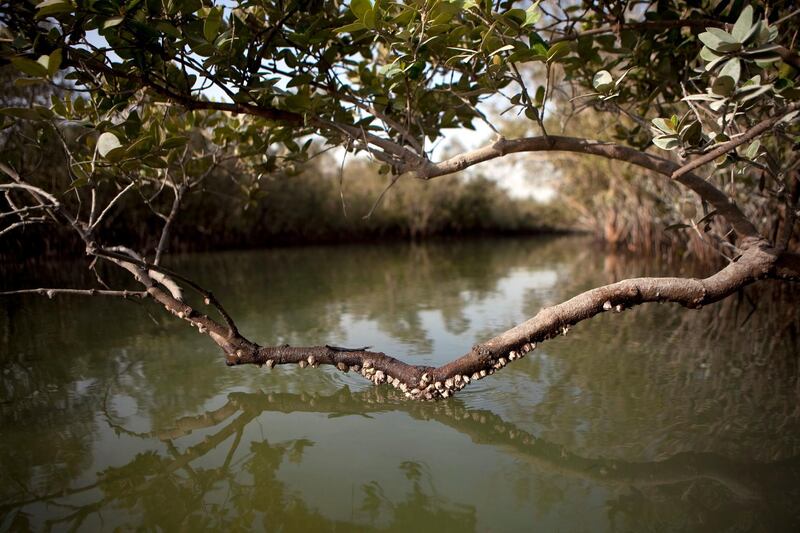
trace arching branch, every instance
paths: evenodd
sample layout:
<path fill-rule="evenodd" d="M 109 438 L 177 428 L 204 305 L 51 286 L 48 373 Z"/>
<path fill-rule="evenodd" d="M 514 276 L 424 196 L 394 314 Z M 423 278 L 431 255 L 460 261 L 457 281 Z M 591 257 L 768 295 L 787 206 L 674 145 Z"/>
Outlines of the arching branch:
<path fill-rule="evenodd" d="M 501 157 L 511 153 L 519 153 L 545 151 L 562 151 L 597 156 L 629 163 L 655 172 L 679 182 L 692 190 L 714 207 L 733 227 L 742 238 L 758 241 L 762 239 L 756 227 L 730 199 L 727 195 L 710 183 L 692 172 L 682 171 L 681 165 L 669 160 L 619 144 L 579 138 L 552 136 L 533 137 L 509 140 L 503 137 L 491 144 L 437 163 L 427 162 L 417 168 L 409 167 L 403 170 L 414 172 L 421 179 L 430 179 L 460 171 L 480 163 Z"/>
<path fill-rule="evenodd" d="M 673 302 L 693 309 L 721 300 L 755 281 L 769 277 L 776 278 L 799 266 L 795 257 L 786 256 L 781 263 L 783 271 L 777 268 L 780 254 L 764 244 L 748 248 L 740 258 L 717 273 L 704 279 L 668 278 L 644 278 L 630 279 L 587 291 L 561 304 L 545 309 L 529 320 L 475 347 L 464 356 L 438 368 L 413 366 L 385 354 L 364 349 L 342 349 L 329 346 L 295 347 L 287 346 L 265 347 L 249 344 L 225 355 L 228 365 L 250 364 L 267 365 L 296 364 L 315 367 L 321 364 L 333 365 L 343 371 L 358 371 L 376 384 L 388 383 L 404 392 L 409 398 L 420 399 L 446 398 L 472 381 L 492 374 L 536 347 L 536 344 L 566 332 L 569 327 L 603 312 L 620 311 L 648 302 Z M 792 270 L 794 276 L 800 276 L 800 270 Z"/>

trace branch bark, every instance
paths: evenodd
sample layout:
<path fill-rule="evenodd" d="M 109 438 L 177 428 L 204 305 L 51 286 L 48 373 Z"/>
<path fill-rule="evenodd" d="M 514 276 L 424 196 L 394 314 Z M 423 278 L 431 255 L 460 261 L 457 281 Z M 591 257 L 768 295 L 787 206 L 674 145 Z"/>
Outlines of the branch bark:
<path fill-rule="evenodd" d="M 669 160 L 625 146 L 613 143 L 577 138 L 550 135 L 509 140 L 502 137 L 492 144 L 454 157 L 438 163 L 427 161 L 415 168 L 410 167 L 403 170 L 414 172 L 421 179 L 429 179 L 457 172 L 477 164 L 504 156 L 511 153 L 546 151 L 562 151 L 593 155 L 626 162 L 650 170 L 674 180 L 691 189 L 715 208 L 733 227 L 740 237 L 754 241 L 763 240 L 755 226 L 731 200 L 728 196 L 709 182 L 690 171 L 681 171 L 681 165 Z"/>
<path fill-rule="evenodd" d="M 529 320 L 479 345 L 463 356 L 438 368 L 410 365 L 385 353 L 370 351 L 366 348 L 346 349 L 329 346 L 294 347 L 290 346 L 262 347 L 238 335 L 222 344 L 216 336 L 211 335 L 225 351 L 227 365 L 257 364 L 272 367 L 283 364 L 317 367 L 322 364 L 333 365 L 342 371 L 357 371 L 377 385 L 387 383 L 400 390 L 409 398 L 430 400 L 448 397 L 475 380 L 491 375 L 535 348 L 537 344 L 567 332 L 571 326 L 603 312 L 622 311 L 647 302 L 672 302 L 693 309 L 721 300 L 755 281 L 767 278 L 781 278 L 800 279 L 800 255 L 782 253 L 763 243 L 749 247 L 736 261 L 706 279 L 666 278 L 636 278 L 589 290 L 563 303 L 543 310 Z M 157 300 L 174 312 L 173 302 L 167 297 L 147 289 Z"/>

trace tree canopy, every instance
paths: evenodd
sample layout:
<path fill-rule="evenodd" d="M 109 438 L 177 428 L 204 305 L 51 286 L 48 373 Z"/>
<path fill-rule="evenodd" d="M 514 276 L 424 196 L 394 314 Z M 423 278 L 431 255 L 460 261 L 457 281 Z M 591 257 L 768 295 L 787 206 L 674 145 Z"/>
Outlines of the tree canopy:
<path fill-rule="evenodd" d="M 346 371 L 354 368 L 377 383 L 388 381 L 414 399 L 446 397 L 471 381 L 493 372 L 583 319 L 647 302 L 670 301 L 692 308 L 717 301 L 762 278 L 800 279 L 800 258 L 794 251 L 800 180 L 798 13 L 793 2 L 691 1 L 538 2 L 421 0 L 408 2 L 358 0 L 339 2 L 164 0 L 45 0 L 0 2 L 0 60 L 19 70 L 18 87 L 48 85 L 36 105 L 21 107 L 10 97 L 1 111 L 6 142 L 24 138 L 25 149 L 5 150 L 0 168 L 6 175 L 7 230 L 49 221 L 71 228 L 82 239 L 88 255 L 123 267 L 140 283 L 139 291 L 94 290 L 113 295 L 150 297 L 212 338 L 225 352 L 228 364 L 333 364 Z M 560 151 L 629 163 L 646 171 L 637 179 L 666 179 L 696 193 L 698 206 L 677 229 L 694 230 L 728 261 L 723 269 L 706 279 L 660 278 L 631 279 L 583 293 L 470 350 L 464 357 L 440 368 L 415 367 L 382 353 L 333 347 L 262 347 L 244 338 L 213 294 L 159 265 L 184 196 L 217 167 L 256 175 L 289 172 L 315 155 L 314 145 L 360 153 L 380 163 L 390 186 L 404 175 L 428 180 L 511 154 Z M 167 188 L 174 194 L 157 248 L 149 256 L 97 237 L 105 218 L 125 195 Z M 436 143 L 448 132 L 475 128 L 481 123 L 497 134 L 486 146 L 436 161 Z M 574 137 L 563 135 L 571 120 L 587 111 L 612 118 L 615 127 Z M 37 149 L 55 143 L 62 148 L 64 181 L 54 188 Z M 498 115 L 525 122 L 535 136 L 506 137 Z M 216 320 L 202 313 L 182 292 L 189 289 L 222 317 Z"/>

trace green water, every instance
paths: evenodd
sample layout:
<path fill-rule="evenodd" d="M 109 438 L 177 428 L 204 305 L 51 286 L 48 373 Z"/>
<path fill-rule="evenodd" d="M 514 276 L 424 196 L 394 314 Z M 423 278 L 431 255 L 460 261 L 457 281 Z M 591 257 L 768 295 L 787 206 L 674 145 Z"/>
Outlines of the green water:
<path fill-rule="evenodd" d="M 394 391 L 330 369 L 227 367 L 211 341 L 152 304 L 96 298 L 26 296 L 0 299 L 0 530 L 315 531 L 800 531 L 800 401 L 797 302 L 771 287 L 696 312 L 662 304 L 600 316 L 545 344 L 519 362 L 439 403 L 412 403 Z M 606 256 L 576 237 L 384 246 L 319 247 L 187 256 L 169 263 L 215 291 L 248 337 L 262 344 L 370 346 L 413 362 L 439 365 L 466 352 L 471 345 L 585 289 L 627 276 L 676 272 L 676 267 Z M 76 286 L 89 278 L 83 264 L 45 264 L 19 270 L 6 265 L 2 286 Z"/>

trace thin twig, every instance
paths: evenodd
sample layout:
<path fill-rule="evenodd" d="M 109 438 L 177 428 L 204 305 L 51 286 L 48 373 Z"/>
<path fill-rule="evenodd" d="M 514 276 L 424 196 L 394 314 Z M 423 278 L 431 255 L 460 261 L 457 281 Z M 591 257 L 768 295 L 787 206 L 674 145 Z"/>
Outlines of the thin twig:
<path fill-rule="evenodd" d="M 95 289 L 48 288 L 35 288 L 33 289 L 23 289 L 0 292 L 1 296 L 24 294 L 36 294 L 46 296 L 49 298 L 62 294 L 92 296 L 110 296 L 128 298 L 132 297 L 145 298 L 149 295 L 146 291 L 115 290 Z"/>
<path fill-rule="evenodd" d="M 101 222 L 105 216 L 122 196 L 135 185 L 135 182 L 131 182 L 115 196 L 92 224 L 90 224 L 89 229 L 91 231 L 95 229 Z"/>

